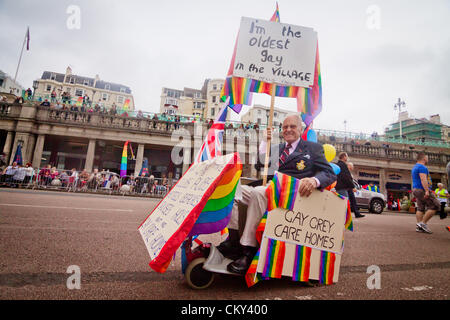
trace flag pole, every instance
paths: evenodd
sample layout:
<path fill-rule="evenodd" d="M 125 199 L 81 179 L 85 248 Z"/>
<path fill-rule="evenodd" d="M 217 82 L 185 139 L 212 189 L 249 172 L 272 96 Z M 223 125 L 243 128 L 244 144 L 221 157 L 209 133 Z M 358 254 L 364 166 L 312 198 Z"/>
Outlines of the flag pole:
<path fill-rule="evenodd" d="M 25 35 L 21 51 L 18 64 L 17 67 L 14 79 L 14 83 L 16 84 L 16 80 L 17 78 L 18 72 L 22 57 L 24 47 L 26 42 L 28 32 L 28 28 L 27 31 Z"/>
<path fill-rule="evenodd" d="M 271 138 L 272 134 L 271 133 L 270 137 L 267 137 L 267 141 L 265 159 L 263 175 L 263 186 L 266 186 L 267 183 L 268 169 L 270 154 Z M 268 122 L 267 127 L 272 129 L 273 123 L 274 108 L 275 98 L 276 89 L 277 85 L 274 83 L 272 83 L 271 102 L 270 109 L 270 113 Z"/>

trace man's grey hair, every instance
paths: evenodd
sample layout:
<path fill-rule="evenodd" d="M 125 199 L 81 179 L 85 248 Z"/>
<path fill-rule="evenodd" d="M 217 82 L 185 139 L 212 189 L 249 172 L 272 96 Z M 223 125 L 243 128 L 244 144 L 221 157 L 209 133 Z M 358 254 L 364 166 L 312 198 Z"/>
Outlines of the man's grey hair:
<path fill-rule="evenodd" d="M 299 127 L 303 128 L 303 121 L 299 113 L 298 113 L 290 112 L 292 113 L 288 113 L 285 118 L 286 119 L 290 117 L 295 117 L 297 121 Z"/>

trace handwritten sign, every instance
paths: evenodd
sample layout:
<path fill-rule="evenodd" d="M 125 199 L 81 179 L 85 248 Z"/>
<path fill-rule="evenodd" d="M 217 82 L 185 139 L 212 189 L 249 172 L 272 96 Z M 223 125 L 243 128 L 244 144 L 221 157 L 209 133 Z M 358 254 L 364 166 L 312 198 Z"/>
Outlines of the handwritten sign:
<path fill-rule="evenodd" d="M 297 197 L 292 210 L 280 208 L 273 209 L 268 215 L 264 235 L 270 238 L 331 252 L 338 253 L 342 253 L 342 243 L 345 226 L 346 210 L 347 201 L 338 197 L 331 192 L 326 190 L 322 191 L 315 190 L 309 197 Z"/>
<path fill-rule="evenodd" d="M 243 17 L 241 20 L 237 45 L 233 76 L 249 78 L 271 83 L 275 83 L 287 86 L 294 86 L 309 87 L 313 85 L 317 42 L 317 33 L 311 28 L 304 27 L 274 22 L 251 18 Z"/>
<path fill-rule="evenodd" d="M 159 272 L 165 271 L 173 255 L 179 247 L 191 230 L 200 213 L 219 182 L 221 177 L 229 170 L 233 169 L 235 165 L 239 160 L 238 152 L 192 165 L 167 195 L 141 225 L 139 231 L 149 253 L 151 259 L 150 266 L 155 270 Z"/>

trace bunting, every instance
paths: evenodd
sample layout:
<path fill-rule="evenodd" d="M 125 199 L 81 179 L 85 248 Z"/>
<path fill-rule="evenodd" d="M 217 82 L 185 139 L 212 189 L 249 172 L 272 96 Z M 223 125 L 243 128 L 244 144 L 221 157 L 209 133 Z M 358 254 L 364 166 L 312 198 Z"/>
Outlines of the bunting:
<path fill-rule="evenodd" d="M 333 282 L 334 272 L 335 258 L 335 254 L 331 252 L 321 251 L 320 256 L 320 261 L 319 282 L 322 284 L 332 284 Z"/>

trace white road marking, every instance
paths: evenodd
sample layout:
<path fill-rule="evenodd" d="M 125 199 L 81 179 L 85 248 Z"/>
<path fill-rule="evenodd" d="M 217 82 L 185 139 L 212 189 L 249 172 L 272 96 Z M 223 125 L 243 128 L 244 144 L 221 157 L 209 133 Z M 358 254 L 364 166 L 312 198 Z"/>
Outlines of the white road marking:
<path fill-rule="evenodd" d="M 298 300 L 312 300 L 313 297 L 311 295 L 307 295 L 305 296 L 296 296 L 294 297 Z"/>
<path fill-rule="evenodd" d="M 433 289 L 433 287 L 425 285 L 423 286 L 418 286 L 410 288 L 401 288 L 404 290 L 412 292 L 413 291 L 421 291 Z"/>
<path fill-rule="evenodd" d="M 118 209 L 98 208 L 83 208 L 69 207 L 49 206 L 28 205 L 22 204 L 0 204 L 2 206 L 7 206 L 28 207 L 36 208 L 57 209 L 63 209 L 76 210 L 97 211 L 109 211 L 128 212 L 132 212 L 135 210 L 129 209 Z"/>

